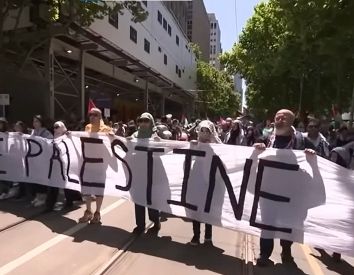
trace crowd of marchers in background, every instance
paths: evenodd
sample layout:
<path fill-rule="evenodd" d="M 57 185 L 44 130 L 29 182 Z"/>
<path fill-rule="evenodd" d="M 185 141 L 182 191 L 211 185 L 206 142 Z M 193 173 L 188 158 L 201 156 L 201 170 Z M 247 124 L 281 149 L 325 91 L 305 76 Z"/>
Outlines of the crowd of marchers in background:
<path fill-rule="evenodd" d="M 4 118 L 0 118 L 0 132 L 5 133 L 12 132 L 37 136 L 52 140 L 63 135 L 68 135 L 73 131 L 98 132 L 105 133 L 111 137 L 118 136 L 129 139 L 152 138 L 157 142 L 161 140 L 188 141 L 192 143 L 223 143 L 228 145 L 251 146 L 261 150 L 267 147 L 282 149 L 295 149 L 318 155 L 333 161 L 342 166 L 351 169 L 351 165 L 354 145 L 354 132 L 347 124 L 329 123 L 311 116 L 307 118 L 306 123 L 296 121 L 295 115 L 290 110 L 279 110 L 273 120 L 256 123 L 245 117 L 220 119 L 216 121 L 193 119 L 189 122 L 184 118 L 180 120 L 169 114 L 160 118 L 156 119 L 149 113 L 143 113 L 137 119 L 126 122 L 113 122 L 103 118 L 101 110 L 93 107 L 89 112 L 87 123 L 73 119 L 46 124 L 46 120 L 40 115 L 33 116 L 30 128 L 21 121 L 11 124 Z M 57 202 L 60 189 L 39 184 L 16 182 L 0 181 L 0 199 L 26 200 L 34 207 L 42 207 L 45 212 L 56 210 Z M 74 202 L 85 202 L 85 210 L 78 222 L 101 224 L 101 209 L 103 197 L 91 194 L 82 194 L 77 191 L 64 189 L 65 203 L 63 208 L 70 210 L 74 206 Z M 260 266 L 267 265 L 273 249 L 273 239 L 261 239 L 261 254 L 257 262 Z M 136 228 L 132 230 L 134 234 L 142 234 L 145 230 L 145 206 L 135 205 Z M 155 225 L 150 230 L 158 232 L 160 228 L 160 211 L 148 208 L 149 218 Z M 283 261 L 292 261 L 291 248 L 292 242 L 282 240 L 281 244 L 283 248 L 282 257 Z M 193 220 L 193 237 L 190 244 L 197 246 L 200 242 L 200 223 Z M 212 226 L 206 223 L 204 243 L 212 242 Z M 334 259 L 340 260 L 340 254 L 334 253 Z M 94 212 L 91 206 L 93 200 L 96 205 Z"/>

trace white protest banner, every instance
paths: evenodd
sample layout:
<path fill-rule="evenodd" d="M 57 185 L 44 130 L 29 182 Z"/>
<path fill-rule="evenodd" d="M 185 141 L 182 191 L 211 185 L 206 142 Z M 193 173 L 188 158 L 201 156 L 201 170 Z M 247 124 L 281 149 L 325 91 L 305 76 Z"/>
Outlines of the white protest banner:
<path fill-rule="evenodd" d="M 51 186 L 63 187 L 78 190 L 85 194 L 102 194 L 126 198 L 140 204 L 169 213 L 236 230 L 269 238 L 281 238 L 308 244 L 328 250 L 354 256 L 354 173 L 327 160 L 300 151 L 267 149 L 263 152 L 247 147 L 218 144 L 202 144 L 192 145 L 187 142 L 177 142 L 169 141 L 153 142 L 148 140 L 128 141 L 122 138 L 73 131 L 70 136 L 53 141 L 14 133 L 0 135 L 0 179 L 25 182 L 33 182 Z"/>

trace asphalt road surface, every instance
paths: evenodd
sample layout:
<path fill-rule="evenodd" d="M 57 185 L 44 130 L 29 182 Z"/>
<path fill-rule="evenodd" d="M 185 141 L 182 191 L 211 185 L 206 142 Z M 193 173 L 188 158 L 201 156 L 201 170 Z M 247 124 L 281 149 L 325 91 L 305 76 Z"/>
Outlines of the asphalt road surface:
<path fill-rule="evenodd" d="M 114 198 L 106 197 L 102 210 L 102 225 L 77 224 L 77 220 L 83 214 L 83 205 L 77 205 L 76 209 L 70 212 L 58 211 L 41 215 L 42 209 L 31 208 L 26 201 L 0 201 L 0 274 L 27 274 L 74 275 L 129 274 L 135 275 L 146 274 L 160 275 L 189 274 L 237 274 L 248 275 L 252 274 L 263 275 L 273 274 L 277 275 L 304 274 L 320 275 L 325 274 L 343 274 L 354 275 L 354 258 L 344 257 L 341 263 L 335 263 L 329 254 L 324 251 L 297 244 L 292 247 L 296 265 L 281 264 L 279 240 L 276 245 L 271 259 L 275 264 L 266 268 L 255 267 L 255 259 L 259 252 L 259 239 L 253 236 L 216 227 L 213 228 L 213 244 L 204 244 L 201 238 L 201 245 L 195 247 L 188 244 L 192 237 L 192 226 L 191 222 L 177 217 L 167 216 L 163 218 L 161 230 L 157 236 L 147 233 L 137 237 L 130 233 L 135 226 L 134 217 L 134 208 L 132 203 Z M 205 228 L 202 224 L 202 236 Z M 147 220 L 147 230 L 150 225 Z"/>

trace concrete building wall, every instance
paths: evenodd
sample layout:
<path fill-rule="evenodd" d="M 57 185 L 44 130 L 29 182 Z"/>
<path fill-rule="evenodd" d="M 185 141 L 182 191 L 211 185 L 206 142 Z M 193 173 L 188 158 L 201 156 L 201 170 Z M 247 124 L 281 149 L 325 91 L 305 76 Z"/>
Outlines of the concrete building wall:
<path fill-rule="evenodd" d="M 220 63 L 218 58 L 221 53 L 222 53 L 221 40 L 221 32 L 220 28 L 219 23 L 215 15 L 216 14 L 210 13 L 212 14 L 208 14 L 210 23 L 209 30 L 210 28 L 210 64 L 214 66 L 215 68 L 220 69 L 221 69 Z"/>
<path fill-rule="evenodd" d="M 104 37 L 141 61 L 181 87 L 186 90 L 191 90 L 195 89 L 196 73 L 196 62 L 194 54 L 188 47 L 188 40 L 178 26 L 178 25 L 171 14 L 161 1 L 147 2 L 147 8 L 149 15 L 145 22 L 139 23 L 135 23 L 131 21 L 131 14 L 127 11 L 122 15 L 118 15 L 118 28 L 116 28 L 108 22 L 108 16 L 102 20 L 96 20 L 90 27 L 91 30 Z M 135 29 L 137 36 L 136 43 L 130 37 L 131 28 Z M 146 39 L 150 44 L 150 51 L 149 53 L 144 50 L 144 43 Z M 162 23 L 158 20 L 162 17 Z M 164 62 L 167 56 L 167 64 Z"/>
<path fill-rule="evenodd" d="M 234 82 L 234 88 L 236 93 L 240 93 L 242 96 L 242 79 L 240 75 L 241 74 L 235 74 L 233 78 Z"/>
<path fill-rule="evenodd" d="M 180 26 L 182 31 L 186 34 L 187 34 L 187 15 L 188 5 L 187 1 L 163 1 L 164 4 L 168 9 L 174 16 L 176 20 Z"/>
<path fill-rule="evenodd" d="M 199 45 L 202 53 L 201 57 L 204 62 L 209 62 L 210 35 L 209 28 L 209 20 L 208 16 L 203 0 L 194 0 L 188 2 L 187 30 L 187 34 L 190 41 Z"/>

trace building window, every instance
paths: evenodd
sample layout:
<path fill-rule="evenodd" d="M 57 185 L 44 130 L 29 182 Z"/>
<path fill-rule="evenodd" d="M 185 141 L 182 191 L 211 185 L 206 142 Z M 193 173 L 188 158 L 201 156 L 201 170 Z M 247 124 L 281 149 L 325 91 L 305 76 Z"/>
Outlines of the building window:
<path fill-rule="evenodd" d="M 167 56 L 168 55 L 164 54 L 164 64 L 167 65 Z"/>
<path fill-rule="evenodd" d="M 114 13 L 110 13 L 108 17 L 108 20 L 111 25 L 118 29 L 118 13 L 116 12 Z"/>
<path fill-rule="evenodd" d="M 148 53 L 150 53 L 150 42 L 146 39 L 144 39 L 144 50 Z"/>
<path fill-rule="evenodd" d="M 176 66 L 176 74 L 178 74 L 179 69 L 177 64 Z"/>
<path fill-rule="evenodd" d="M 178 73 L 179 78 L 181 78 L 181 70 L 179 68 Z"/>
<path fill-rule="evenodd" d="M 211 29 L 213 29 L 213 23 L 211 23 Z"/>
<path fill-rule="evenodd" d="M 160 11 L 158 11 L 158 15 L 157 19 L 158 17 L 158 21 L 161 25 L 162 23 L 162 15 Z"/>
<path fill-rule="evenodd" d="M 179 47 L 179 38 L 176 34 L 176 43 Z"/>
<path fill-rule="evenodd" d="M 131 25 L 130 27 L 130 38 L 133 42 L 137 43 L 137 32 Z"/>
<path fill-rule="evenodd" d="M 160 52 L 162 51 L 160 45 L 158 48 L 159 53 Z"/>
<path fill-rule="evenodd" d="M 216 52 L 216 46 L 214 44 L 213 49 L 213 54 L 217 53 Z"/>
<path fill-rule="evenodd" d="M 147 8 L 147 1 L 142 1 L 142 2 Z"/>
<path fill-rule="evenodd" d="M 168 33 L 171 37 L 172 29 L 171 31 L 171 27 L 168 23 Z"/>
<path fill-rule="evenodd" d="M 167 29 L 167 22 L 165 18 L 163 18 L 163 27 L 166 31 Z"/>

